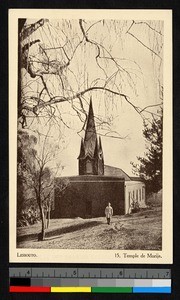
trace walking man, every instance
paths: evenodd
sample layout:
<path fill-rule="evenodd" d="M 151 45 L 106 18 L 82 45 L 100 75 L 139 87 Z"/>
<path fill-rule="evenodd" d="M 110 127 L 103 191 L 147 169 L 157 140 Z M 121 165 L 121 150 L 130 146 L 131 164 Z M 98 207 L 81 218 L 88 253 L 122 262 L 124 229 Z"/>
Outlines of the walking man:
<path fill-rule="evenodd" d="M 105 209 L 105 213 L 107 220 L 107 224 L 110 225 L 110 221 L 112 216 L 113 216 L 113 208 L 111 207 L 111 203 L 109 202 L 107 207 Z"/>

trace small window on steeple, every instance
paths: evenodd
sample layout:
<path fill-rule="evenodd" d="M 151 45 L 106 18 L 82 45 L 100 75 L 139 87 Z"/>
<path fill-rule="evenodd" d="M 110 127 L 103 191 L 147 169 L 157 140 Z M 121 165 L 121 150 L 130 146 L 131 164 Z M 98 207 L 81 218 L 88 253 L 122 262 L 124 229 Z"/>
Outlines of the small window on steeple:
<path fill-rule="evenodd" d="M 99 154 L 99 158 L 102 159 L 103 153 L 102 155 L 102 151 L 100 151 Z"/>
<path fill-rule="evenodd" d="M 92 162 L 88 160 L 86 162 L 86 173 L 89 174 L 93 174 Z"/>

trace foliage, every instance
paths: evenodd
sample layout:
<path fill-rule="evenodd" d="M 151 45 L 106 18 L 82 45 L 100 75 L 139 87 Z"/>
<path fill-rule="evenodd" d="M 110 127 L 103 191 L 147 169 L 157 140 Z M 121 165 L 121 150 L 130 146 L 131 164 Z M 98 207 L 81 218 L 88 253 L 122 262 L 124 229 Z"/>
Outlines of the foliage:
<path fill-rule="evenodd" d="M 52 165 L 52 160 L 58 157 L 57 156 L 59 151 L 59 146 L 49 141 L 50 126 L 48 132 L 43 136 L 39 134 L 37 139 L 34 135 L 30 135 L 25 131 L 18 131 L 18 141 L 17 166 L 18 170 L 17 175 L 18 178 L 17 183 L 17 205 L 18 209 L 17 220 L 17 224 L 25 225 L 32 224 L 39 219 L 42 221 L 42 231 L 39 239 L 43 240 L 45 236 L 45 229 L 48 228 L 50 221 L 50 213 L 52 208 L 54 196 L 53 192 L 54 190 L 54 178 L 56 177 L 59 166 L 56 162 L 56 173 Z M 61 191 L 65 189 L 67 184 L 64 182 L 58 187 Z"/>
<path fill-rule="evenodd" d="M 139 164 L 131 163 L 133 166 L 133 172 L 137 175 L 144 179 L 146 183 L 146 188 L 147 194 L 154 193 L 158 192 L 162 187 L 162 156 L 163 134 L 163 123 L 162 110 L 161 113 L 161 117 L 159 118 L 154 118 L 151 125 L 150 125 L 145 122 L 144 123 L 143 135 L 146 141 L 146 146 L 147 152 L 146 152 L 144 157 L 137 157 Z"/>
<path fill-rule="evenodd" d="M 53 183 L 52 174 L 50 170 L 46 165 L 47 161 L 47 157 L 41 156 L 40 158 L 38 152 L 36 148 L 38 142 L 37 138 L 33 135 L 29 135 L 27 132 L 18 130 L 18 141 L 17 164 L 17 187 L 17 223 L 31 224 L 35 221 L 28 221 L 30 220 L 39 218 L 39 198 L 41 198 L 41 202 L 44 210 L 48 211 L 52 197 L 52 189 Z"/>
<path fill-rule="evenodd" d="M 31 169 L 35 169 L 35 164 L 34 166 L 32 154 L 35 150 L 34 148 L 36 144 L 37 140 L 34 136 L 31 136 L 25 131 L 18 130 L 17 143 L 17 224 L 22 219 L 22 215 L 23 211 L 28 210 L 33 203 L 34 205 L 34 200 L 35 196 L 34 191 L 31 185 L 32 181 L 31 175 L 29 171 L 30 167 L 30 163 L 31 165 Z"/>
<path fill-rule="evenodd" d="M 25 208 L 27 209 L 23 210 L 19 213 L 19 216 L 17 222 L 17 227 L 22 227 L 26 226 L 33 225 L 39 221 L 40 221 L 39 211 L 34 206 L 30 206 L 30 208 Z"/>

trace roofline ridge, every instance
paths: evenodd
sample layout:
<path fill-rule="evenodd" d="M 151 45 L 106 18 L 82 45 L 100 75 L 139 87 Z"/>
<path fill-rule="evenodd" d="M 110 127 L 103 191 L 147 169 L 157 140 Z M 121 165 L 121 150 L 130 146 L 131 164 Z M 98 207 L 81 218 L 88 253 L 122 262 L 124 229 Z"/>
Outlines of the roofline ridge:
<path fill-rule="evenodd" d="M 131 178 L 131 176 L 130 176 L 122 169 L 121 168 L 108 165 L 105 164 L 104 167 L 107 167 L 105 166 L 110 167 L 117 169 L 119 169 L 125 173 L 126 175 L 127 176 L 128 176 L 130 180 Z"/>

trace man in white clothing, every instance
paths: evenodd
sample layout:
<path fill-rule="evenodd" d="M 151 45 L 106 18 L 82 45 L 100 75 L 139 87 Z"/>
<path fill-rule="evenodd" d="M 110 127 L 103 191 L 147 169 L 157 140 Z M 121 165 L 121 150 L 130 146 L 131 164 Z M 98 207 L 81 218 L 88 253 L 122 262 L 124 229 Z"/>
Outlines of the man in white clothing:
<path fill-rule="evenodd" d="M 110 221 L 112 216 L 113 216 L 113 208 L 111 207 L 111 203 L 109 202 L 107 207 L 105 209 L 105 213 L 107 220 L 107 224 L 110 225 Z"/>

